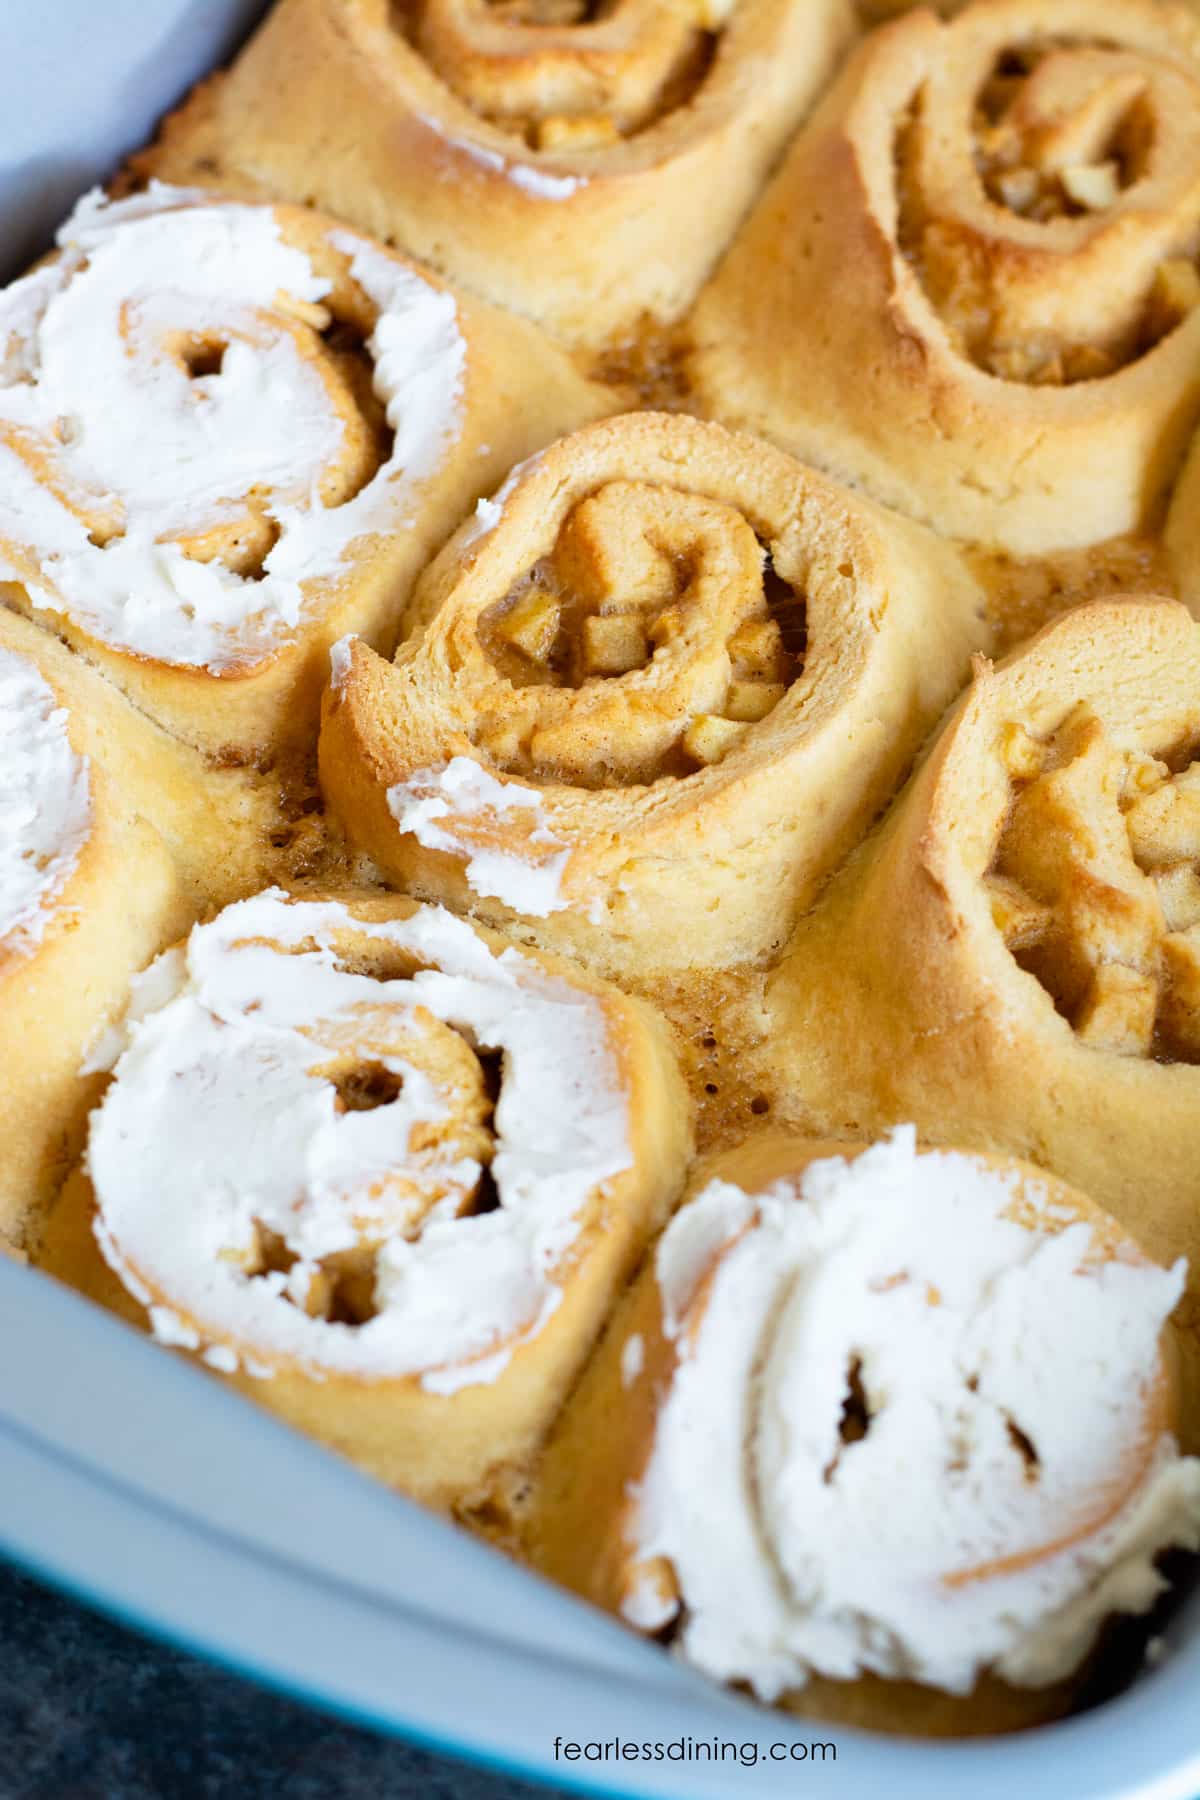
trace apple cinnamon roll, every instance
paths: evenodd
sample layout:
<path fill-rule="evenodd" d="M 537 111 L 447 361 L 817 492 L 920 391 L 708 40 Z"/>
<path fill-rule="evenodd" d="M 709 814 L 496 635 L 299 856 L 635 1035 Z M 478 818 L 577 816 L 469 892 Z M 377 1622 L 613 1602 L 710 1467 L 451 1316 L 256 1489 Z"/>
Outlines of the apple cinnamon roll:
<path fill-rule="evenodd" d="M 114 1076 L 90 1122 L 86 1159 L 51 1221 L 42 1265 L 135 1321 L 383 1479 L 436 1506 L 477 1504 L 503 1476 L 517 1476 L 548 1427 L 633 1263 L 677 1196 L 688 1148 L 688 1110 L 667 1029 L 645 1005 L 553 961 L 507 949 L 446 913 L 398 898 L 294 899 L 273 889 L 225 910 L 157 961 L 136 984 Z"/>
<path fill-rule="evenodd" d="M 137 161 L 142 170 L 179 182 L 250 181 L 266 196 L 314 202 L 407 249 L 488 298 L 534 318 L 571 341 L 591 346 L 630 332 L 645 318 L 670 321 L 687 307 L 793 129 L 827 79 L 854 26 L 852 0 L 619 0 L 601 7 L 584 0 L 401 0 L 282 0 L 228 74 L 206 82 L 165 127 L 161 141 Z"/>
<path fill-rule="evenodd" d="M 772 437 L 946 533 L 1023 555 L 1096 543 L 1152 524 L 1200 408 L 1200 28 L 1194 14 L 1168 0 L 978 0 L 944 23 L 922 8 L 870 34 L 799 139 L 695 311 L 692 374 L 704 410 Z"/>
<path fill-rule="evenodd" d="M 919 1150 L 908 1126 L 870 1149 L 764 1137 L 712 1164 L 671 1223 L 617 1316 L 549 1443 L 535 1496 L 529 1544 L 537 1566 L 715 1677 L 792 1711 L 858 1725 L 935 1734 L 998 1732 L 1052 1717 L 1068 1708 L 1099 1630 L 1112 1613 L 1144 1613 L 1166 1587 L 1155 1561 L 1169 1547 L 1200 1547 L 1200 1461 L 1179 1454 L 1180 1411 L 1168 1318 L 1183 1286 L 1183 1267 L 1157 1267 L 1085 1196 L 1012 1160 Z"/>
<path fill-rule="evenodd" d="M 0 1082 L 0 1243 L 33 1242 L 43 1213 L 79 1149 L 86 1112 L 97 1086 L 79 1071 L 91 1042 L 121 1010 L 129 976 L 190 922 L 197 904 L 151 820 L 162 809 L 164 768 L 148 769 L 156 748 L 151 728 L 62 646 L 21 619 L 0 609 L 0 1038 L 6 1046 Z"/>
<path fill-rule="evenodd" d="M 50 625 L 177 735 L 211 753 L 258 754 L 311 737 L 331 644 L 349 628 L 390 649 L 408 588 L 434 547 L 512 460 L 599 409 L 595 394 L 531 329 L 465 303 L 364 237 L 303 211 L 252 206 L 159 188 L 118 204 L 87 196 L 60 233 L 58 255 L 0 292 L 0 598 Z"/>
<path fill-rule="evenodd" d="M 1158 1259 L 1200 1258 L 1200 786 L 1200 628 L 1176 602 L 1125 599 L 1091 604 L 1061 618 L 995 670 L 985 663 L 889 818 L 839 875 L 800 929 L 771 987 L 772 1049 L 780 1091 L 793 1094 L 797 1115 L 822 1130 L 871 1135 L 910 1117 L 927 1137 L 1021 1154 L 1098 1197 Z"/>
<path fill-rule="evenodd" d="M 721 965 L 765 957 L 889 795 L 934 719 L 957 689 L 983 633 L 980 593 L 953 550 L 761 444 L 679 416 L 640 414 L 605 422 L 566 439 L 519 470 L 430 567 L 413 602 L 416 627 L 390 666 L 362 644 L 347 645 L 325 703 L 319 759 L 326 800 L 351 837 L 395 883 L 620 972 Z"/>

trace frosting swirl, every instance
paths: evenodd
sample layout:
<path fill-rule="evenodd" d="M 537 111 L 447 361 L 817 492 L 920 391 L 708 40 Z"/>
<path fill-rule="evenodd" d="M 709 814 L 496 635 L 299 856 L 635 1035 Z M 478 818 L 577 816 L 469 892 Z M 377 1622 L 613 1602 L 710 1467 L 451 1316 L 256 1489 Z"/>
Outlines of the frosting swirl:
<path fill-rule="evenodd" d="M 337 902 L 291 902 L 274 890 L 233 906 L 151 967 L 138 988 L 115 1077 L 91 1124 L 87 1162 L 96 1197 L 96 1235 L 107 1261 L 148 1311 L 157 1336 L 199 1351 L 216 1368 L 266 1376 L 285 1366 L 378 1379 L 418 1374 L 425 1389 L 445 1393 L 498 1377 L 516 1345 L 535 1335 L 557 1307 L 586 1202 L 632 1163 L 622 1064 L 601 1004 L 589 991 L 544 971 L 512 949 L 494 953 L 467 926 L 433 907 L 379 923 L 363 922 Z"/>
<path fill-rule="evenodd" d="M 67 715 L 47 681 L 27 658 L 0 648 L 0 967 L 9 956 L 23 955 L 36 947 L 46 926 L 47 909 L 62 892 L 76 866 L 92 822 L 87 763 L 72 749 L 67 732 Z"/>
<path fill-rule="evenodd" d="M 465 349 L 452 299 L 362 238 L 266 207 L 214 202 L 155 184 L 148 193 L 113 205 L 88 195 L 59 234 L 60 256 L 0 293 L 0 573 L 24 583 L 34 606 L 57 609 L 107 644 L 167 663 L 226 671 L 262 660 L 298 627 L 357 539 L 401 524 L 415 484 L 432 473 L 455 434 Z"/>
<path fill-rule="evenodd" d="M 1177 1456 L 1159 1336 L 1183 1286 L 1184 1267 L 1153 1267 L 1099 1215 L 1076 1211 L 1016 1169 L 952 1153 L 918 1153 L 911 1127 L 853 1160 L 824 1159 L 753 1194 L 718 1178 L 674 1218 L 656 1255 L 664 1328 L 677 1360 L 634 1511 L 639 1569 L 626 1609 L 632 1621 L 656 1629 L 678 1615 L 682 1653 L 721 1678 L 747 1680 L 768 1700 L 820 1673 L 845 1680 L 867 1671 L 966 1693 L 986 1668 L 1019 1685 L 1047 1685 L 1075 1669 L 1111 1610 L 1144 1611 L 1163 1586 L 1152 1561 L 1164 1546 L 1200 1542 L 1200 1463 Z"/>

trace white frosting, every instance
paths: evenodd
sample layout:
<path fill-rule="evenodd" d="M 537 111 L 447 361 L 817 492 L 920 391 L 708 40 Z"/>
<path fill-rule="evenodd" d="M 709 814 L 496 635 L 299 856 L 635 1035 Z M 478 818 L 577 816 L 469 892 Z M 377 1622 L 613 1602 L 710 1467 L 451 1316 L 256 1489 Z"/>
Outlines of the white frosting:
<path fill-rule="evenodd" d="M 0 292 L 0 576 L 25 581 L 35 605 L 60 608 L 104 642 L 171 663 L 222 670 L 262 657 L 299 625 L 311 584 L 335 578 L 352 543 L 368 534 L 406 526 L 415 484 L 432 474 L 457 431 L 465 351 L 452 299 L 353 233 L 331 234 L 379 315 L 367 346 L 374 360 L 374 384 L 396 437 L 390 457 L 348 502 L 327 508 L 316 490 L 323 471 L 338 458 L 345 428 L 316 361 L 301 352 L 307 326 L 295 327 L 279 299 L 313 306 L 330 291 L 302 251 L 284 242 L 270 208 L 208 201 L 156 184 L 149 193 L 113 204 L 87 195 L 60 233 L 61 259 Z M 188 537 L 237 522 L 249 491 L 261 492 L 279 534 L 256 579 L 189 555 Z M 220 371 L 193 377 L 170 349 L 172 337 L 224 344 Z M 101 545 L 88 535 L 97 519 L 115 534 Z"/>
<path fill-rule="evenodd" d="M 464 873 L 472 890 L 481 896 L 497 898 L 515 911 L 542 918 L 569 906 L 561 891 L 562 876 L 571 855 L 547 826 L 540 793 L 517 782 L 497 779 L 469 756 L 457 756 L 442 767 L 419 771 L 387 790 L 388 807 L 402 831 L 413 835 L 423 847 L 465 859 Z M 536 860 L 473 839 L 460 828 L 476 819 L 488 830 L 521 821 L 530 828 L 520 841 L 536 849 Z"/>
<path fill-rule="evenodd" d="M 715 1181 L 669 1226 L 656 1256 L 667 1324 L 680 1358 L 636 1507 L 638 1556 L 670 1558 L 684 1601 L 680 1653 L 721 1679 L 748 1681 L 768 1701 L 817 1673 L 851 1680 L 865 1670 L 966 1693 L 985 1667 L 1020 1685 L 1045 1685 L 1076 1668 L 1109 1612 L 1146 1610 L 1163 1586 L 1152 1559 L 1166 1545 L 1200 1545 L 1200 1462 L 1179 1457 L 1173 1438 L 1146 1442 L 1147 1398 L 1160 1370 L 1160 1329 L 1182 1290 L 1184 1271 L 1092 1256 L 1090 1227 L 1033 1230 L 1005 1215 L 1015 1193 L 1007 1176 L 960 1154 L 918 1154 L 910 1127 L 853 1161 L 827 1160 L 755 1197 Z M 845 1441 L 839 1427 L 856 1378 L 869 1414 L 865 1435 Z M 712 1283 L 689 1315 L 699 1282 L 712 1269 Z"/>
<path fill-rule="evenodd" d="M 106 1258 L 135 1296 L 149 1304 L 156 1336 L 203 1352 L 212 1365 L 268 1375 L 275 1360 L 295 1359 L 317 1378 L 327 1371 L 385 1379 L 416 1372 L 437 1393 L 498 1378 L 515 1346 L 536 1333 L 560 1302 L 561 1269 L 590 1196 L 630 1164 L 627 1105 L 602 1006 L 592 995 L 542 971 L 513 949 L 493 954 L 467 925 L 438 908 L 420 908 L 411 919 L 364 926 L 336 903 L 295 903 L 273 890 L 231 907 L 156 964 L 137 985 L 114 1078 L 89 1128 L 88 1165 L 97 1196 L 97 1237 Z M 494 1114 L 496 1210 L 459 1217 L 480 1175 L 480 1164 L 430 1139 L 452 1104 L 448 1092 L 403 1057 L 373 1048 L 370 1057 L 402 1078 L 398 1096 L 370 1110 L 341 1112 L 327 1067 L 357 1028 L 441 1030 L 440 1020 L 476 1048 L 503 1052 L 502 1088 Z M 356 1246 L 365 1220 L 375 1251 L 375 1316 L 357 1326 L 311 1317 L 301 1308 L 320 1260 Z M 425 965 L 409 978 L 378 979 L 350 972 L 338 960 L 339 933 L 349 930 L 408 953 Z M 281 1238 L 298 1261 L 288 1273 L 248 1274 L 237 1262 L 255 1243 L 256 1222 Z M 415 1187 L 431 1208 L 413 1222 L 411 1194 Z M 398 1205 L 388 1177 L 403 1177 L 407 1199 Z"/>
<path fill-rule="evenodd" d="M 471 526 L 466 534 L 466 541 L 471 542 L 493 530 L 500 522 L 503 512 L 503 506 L 496 501 L 481 496 L 477 503 Z"/>
<path fill-rule="evenodd" d="M 629 1387 L 639 1378 L 644 1366 L 644 1342 L 641 1334 L 632 1334 L 623 1347 L 621 1358 L 622 1386 Z"/>
<path fill-rule="evenodd" d="M 586 183 L 586 178 L 581 176 L 555 176 L 530 165 L 510 163 L 506 170 L 509 180 L 533 197 L 555 201 L 567 199 Z"/>
<path fill-rule="evenodd" d="M 354 641 L 356 634 L 348 633 L 334 643 L 330 651 L 330 675 L 332 688 L 335 692 L 340 690 L 350 672 L 351 660 L 350 644 Z"/>
<path fill-rule="evenodd" d="M 567 199 L 589 182 L 585 174 L 555 175 L 528 164 L 516 162 L 481 144 L 446 132 L 438 121 L 430 115 L 420 114 L 420 122 L 437 135 L 449 147 L 481 166 L 500 174 L 530 196 L 555 202 Z"/>
<path fill-rule="evenodd" d="M 512 467 L 505 479 L 492 498 L 481 497 L 477 502 L 474 514 L 463 529 L 460 547 L 464 549 L 488 534 L 500 524 L 506 504 L 520 482 L 542 459 L 543 452 L 536 452 Z"/>
<path fill-rule="evenodd" d="M 31 951 L 42 938 L 49 908 L 75 869 L 90 828 L 91 810 L 87 764 L 72 748 L 67 734 L 67 714 L 32 661 L 0 648 L 0 944 L 7 953 Z M 11 1054 L 19 1054 L 19 1046 L 8 1046 Z"/>

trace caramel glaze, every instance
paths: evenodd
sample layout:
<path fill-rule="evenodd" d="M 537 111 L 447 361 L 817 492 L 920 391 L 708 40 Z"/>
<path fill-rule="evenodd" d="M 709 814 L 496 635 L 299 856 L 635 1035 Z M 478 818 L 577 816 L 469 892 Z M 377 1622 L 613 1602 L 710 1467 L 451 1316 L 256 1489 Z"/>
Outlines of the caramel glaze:
<path fill-rule="evenodd" d="M 1157 535 L 1118 537 L 1089 549 L 1061 552 L 1039 559 L 1018 559 L 996 551 L 966 550 L 968 563 L 987 594 L 989 612 L 996 634 L 996 655 L 1004 655 L 1053 619 L 1079 603 L 1118 593 L 1143 593 L 1179 597 L 1161 540 Z"/>

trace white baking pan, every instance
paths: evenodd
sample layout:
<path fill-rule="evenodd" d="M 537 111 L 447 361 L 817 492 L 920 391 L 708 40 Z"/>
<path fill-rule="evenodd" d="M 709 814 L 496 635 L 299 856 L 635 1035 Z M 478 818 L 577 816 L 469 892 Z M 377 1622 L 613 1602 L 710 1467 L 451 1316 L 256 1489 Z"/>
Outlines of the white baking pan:
<path fill-rule="evenodd" d="M 925 1746 L 799 1723 L 725 1695 L 655 1649 L 399 1499 L 35 1271 L 0 1262 L 0 1553 L 111 1614 L 360 1721 L 526 1775 L 593 1792 L 699 1800 L 791 1800 L 803 1790 L 904 1800 L 1123 1799 L 1137 1795 L 1193 1800 L 1200 1791 L 1200 1598 L 1183 1610 L 1167 1634 L 1165 1656 L 1120 1698 L 1072 1721 L 995 1743 Z M 36 8 L 0 0 L 0 254 L 6 275 L 44 244 L 76 195 L 148 134 L 155 118 L 220 57 L 261 8 L 251 0 L 61 0 Z M 572 1760 L 555 1743 L 580 1747 Z"/>

